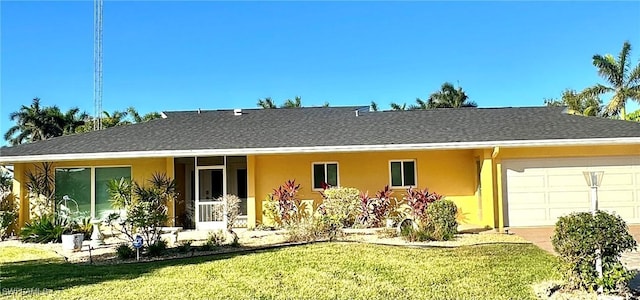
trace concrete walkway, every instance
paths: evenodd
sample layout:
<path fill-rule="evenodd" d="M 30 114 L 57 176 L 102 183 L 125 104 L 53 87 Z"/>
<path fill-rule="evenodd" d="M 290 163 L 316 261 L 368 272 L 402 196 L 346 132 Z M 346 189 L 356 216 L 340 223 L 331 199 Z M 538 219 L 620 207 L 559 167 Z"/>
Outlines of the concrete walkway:
<path fill-rule="evenodd" d="M 551 241 L 554 230 L 554 226 L 545 226 L 543 227 L 515 228 L 509 228 L 509 233 L 512 233 L 532 242 L 541 248 L 555 255 Z M 632 289 L 639 290 L 640 288 L 640 252 L 637 250 L 623 253 L 621 259 L 622 263 L 629 269 L 638 271 L 639 273 L 630 283 L 629 285 Z M 636 241 L 640 244 L 640 225 L 629 225 L 629 231 Z"/>

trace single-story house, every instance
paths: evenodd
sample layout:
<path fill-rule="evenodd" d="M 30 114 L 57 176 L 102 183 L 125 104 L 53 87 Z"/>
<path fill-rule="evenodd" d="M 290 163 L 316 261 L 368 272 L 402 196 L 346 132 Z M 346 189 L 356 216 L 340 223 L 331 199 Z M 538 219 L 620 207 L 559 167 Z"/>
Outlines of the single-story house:
<path fill-rule="evenodd" d="M 211 217 L 212 199 L 224 194 L 235 194 L 242 199 L 241 211 L 247 226 L 254 226 L 262 221 L 262 204 L 267 194 L 287 180 L 294 179 L 302 185 L 301 198 L 320 202 L 322 181 L 331 185 L 353 187 L 371 194 L 388 184 L 401 199 L 407 187 L 415 186 L 442 194 L 457 204 L 463 222 L 493 228 L 552 225 L 562 214 L 590 209 L 589 189 L 581 172 L 591 170 L 605 171 L 599 192 L 600 208 L 618 213 L 630 223 L 640 223 L 640 123 L 567 114 L 562 107 L 521 107 L 444 109 L 372 112 L 366 107 L 316 107 L 318 108 L 209 110 L 165 112 L 161 119 L 86 133 L 59 137 L 33 143 L 1 148 L 0 164 L 14 166 L 14 192 L 21 200 L 20 225 L 27 221 L 29 209 L 25 194 L 25 171 L 42 162 L 51 162 L 55 170 L 56 194 L 68 195 L 79 203 L 80 208 L 95 217 L 110 209 L 105 183 L 112 178 L 128 177 L 143 183 L 155 173 L 164 173 L 176 180 L 181 200 L 170 204 L 171 225 L 189 226 L 184 217 L 186 211 L 196 211 L 192 224 L 200 230 L 215 227 L 218 221 Z"/>

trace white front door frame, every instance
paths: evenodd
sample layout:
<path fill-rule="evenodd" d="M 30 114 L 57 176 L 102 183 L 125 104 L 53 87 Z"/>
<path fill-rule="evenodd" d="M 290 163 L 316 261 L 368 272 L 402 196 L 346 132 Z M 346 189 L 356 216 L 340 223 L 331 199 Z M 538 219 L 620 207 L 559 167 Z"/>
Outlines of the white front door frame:
<path fill-rule="evenodd" d="M 223 165 L 209 166 L 198 166 L 198 156 L 194 157 L 195 170 L 194 174 L 195 188 L 195 212 L 196 230 L 211 230 L 226 229 L 226 206 L 224 202 L 220 204 L 223 205 L 223 221 L 206 222 L 200 221 L 200 214 L 201 204 L 211 204 L 211 201 L 201 201 L 200 194 L 200 170 L 222 170 L 222 174 L 223 180 L 222 184 L 223 186 L 223 192 L 222 196 L 226 196 L 227 192 L 226 163 L 226 156 L 223 156 Z"/>

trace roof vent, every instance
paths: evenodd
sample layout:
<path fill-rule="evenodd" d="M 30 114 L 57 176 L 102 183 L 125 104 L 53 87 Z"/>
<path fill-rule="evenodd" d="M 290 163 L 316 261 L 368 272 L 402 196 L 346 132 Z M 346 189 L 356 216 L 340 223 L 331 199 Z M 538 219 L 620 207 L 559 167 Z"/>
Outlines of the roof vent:
<path fill-rule="evenodd" d="M 358 117 L 359 115 L 359 110 L 356 110 L 355 112 L 355 116 Z"/>
<path fill-rule="evenodd" d="M 199 108 L 198 107 L 197 113 L 200 114 L 201 113 L 201 109 Z"/>
<path fill-rule="evenodd" d="M 234 109 L 234 116 L 241 116 L 242 114 L 242 109 Z"/>

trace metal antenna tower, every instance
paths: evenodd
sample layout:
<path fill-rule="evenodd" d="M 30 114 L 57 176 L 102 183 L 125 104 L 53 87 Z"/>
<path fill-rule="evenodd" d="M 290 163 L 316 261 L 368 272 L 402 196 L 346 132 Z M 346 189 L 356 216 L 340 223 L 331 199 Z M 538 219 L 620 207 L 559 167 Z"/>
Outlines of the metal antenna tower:
<path fill-rule="evenodd" d="M 93 92 L 94 104 L 94 130 L 102 130 L 102 106 L 103 84 L 103 52 L 102 48 L 103 34 L 103 0 L 94 0 L 94 88 Z"/>

